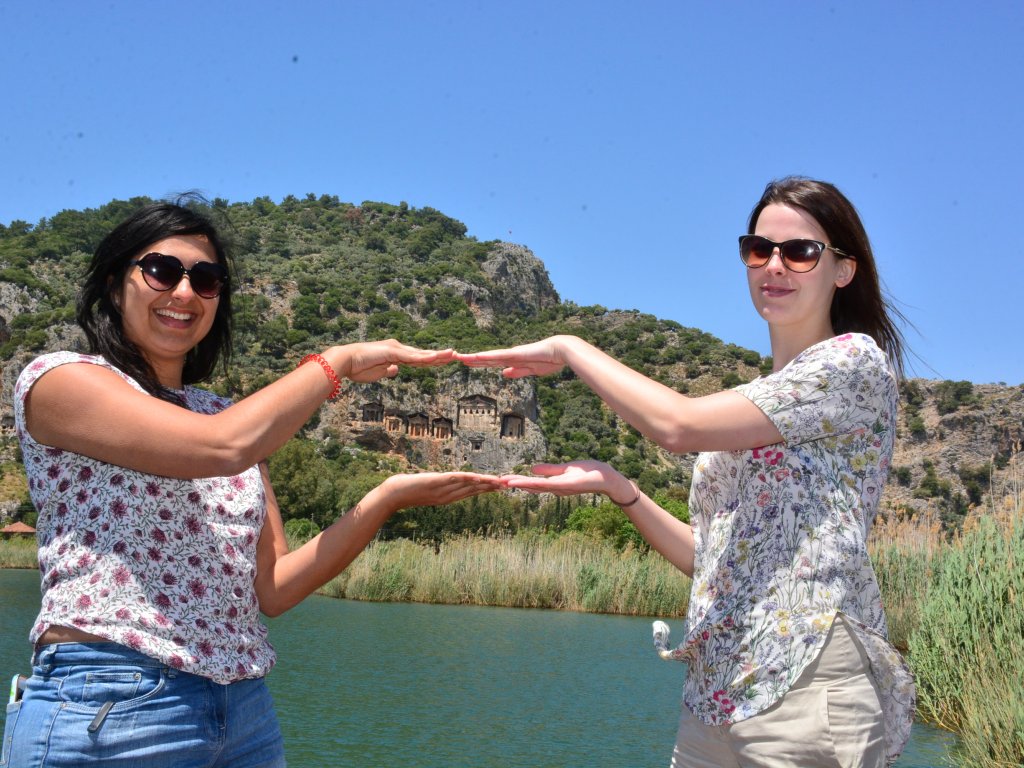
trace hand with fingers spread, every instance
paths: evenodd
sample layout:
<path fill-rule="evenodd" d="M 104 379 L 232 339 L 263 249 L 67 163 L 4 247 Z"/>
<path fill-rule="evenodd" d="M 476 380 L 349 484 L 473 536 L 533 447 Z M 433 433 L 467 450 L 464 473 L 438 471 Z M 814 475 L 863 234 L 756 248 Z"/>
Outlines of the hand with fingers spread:
<path fill-rule="evenodd" d="M 520 378 L 528 376 L 540 376 L 558 372 L 566 365 L 565 348 L 565 341 L 568 337 L 554 336 L 543 340 L 510 348 L 473 353 L 455 353 L 453 358 L 470 367 L 503 368 L 502 374 L 507 378 Z"/>

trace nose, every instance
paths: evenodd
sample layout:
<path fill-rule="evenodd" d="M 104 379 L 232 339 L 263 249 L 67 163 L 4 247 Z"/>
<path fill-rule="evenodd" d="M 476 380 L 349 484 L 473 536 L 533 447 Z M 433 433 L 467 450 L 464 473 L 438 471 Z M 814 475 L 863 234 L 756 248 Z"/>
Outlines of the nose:
<path fill-rule="evenodd" d="M 782 258 L 780 248 L 776 246 L 772 251 L 772 253 L 768 261 L 765 265 L 766 271 L 781 274 L 785 272 L 786 268 Z"/>
<path fill-rule="evenodd" d="M 185 300 L 192 298 L 194 294 L 188 274 L 183 274 L 178 282 L 171 291 L 172 296 Z"/>

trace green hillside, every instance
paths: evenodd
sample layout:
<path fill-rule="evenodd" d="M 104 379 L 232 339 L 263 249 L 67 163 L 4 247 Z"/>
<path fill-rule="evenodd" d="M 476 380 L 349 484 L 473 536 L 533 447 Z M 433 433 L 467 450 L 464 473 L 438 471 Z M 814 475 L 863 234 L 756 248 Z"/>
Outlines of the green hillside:
<path fill-rule="evenodd" d="M 231 364 L 219 372 L 211 387 L 237 399 L 290 370 L 301 356 L 333 344 L 393 337 L 412 345 L 472 351 L 534 340 L 557 333 L 578 334 L 633 367 L 684 393 L 702 394 L 747 381 L 771 369 L 771 360 L 693 328 L 640 313 L 561 301 L 541 262 L 523 246 L 468 237 L 466 225 L 436 210 L 375 202 L 345 203 L 332 195 L 274 202 L 265 197 L 241 204 L 215 199 L 210 209 L 231 243 L 235 259 L 235 342 Z M 75 292 L 93 249 L 114 225 L 151 199 L 135 198 L 81 211 L 64 211 L 33 225 L 17 221 L 0 226 L 0 363 L 2 367 L 2 465 L 9 476 L 18 456 L 11 421 L 11 391 L 18 372 L 36 353 L 75 347 L 82 342 L 73 320 Z M 569 371 L 536 384 L 537 422 L 548 452 L 534 459 L 558 461 L 587 457 L 605 459 L 665 499 L 686 500 L 691 457 L 670 457 L 617 418 Z M 429 466 L 422 452 L 378 453 L 340 437 L 326 422 L 314 417 L 303 434 L 271 459 L 275 485 L 287 518 L 309 518 L 322 526 L 344 511 L 385 474 L 411 465 Z M 518 527 L 527 523 L 561 527 L 580 500 L 539 504 L 536 499 L 492 495 L 443 510 L 413 510 L 393 520 L 389 530 L 433 537 L 452 531 Z M 942 503 L 962 514 L 956 471 L 932 459 L 930 466 L 902 466 L 896 495 Z M 453 367 L 403 371 L 395 382 L 383 384 L 430 397 L 454 377 L 484 374 Z M 907 440 L 928 438 L 926 386 L 907 393 L 914 419 Z M 1 501 L 6 516 L 31 517 L 23 489 Z M 957 406 L 973 407 L 984 401 L 960 386 Z M 0 488 L 24 489 L 24 484 L 11 480 Z M 1010 452 L 998 446 L 986 455 Z M 940 485 L 947 474 L 953 485 Z"/>

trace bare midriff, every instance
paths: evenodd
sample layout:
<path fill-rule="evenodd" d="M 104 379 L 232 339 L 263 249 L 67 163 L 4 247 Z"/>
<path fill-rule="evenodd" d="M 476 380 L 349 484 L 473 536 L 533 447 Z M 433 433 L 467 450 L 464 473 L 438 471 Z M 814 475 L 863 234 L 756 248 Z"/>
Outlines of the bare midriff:
<path fill-rule="evenodd" d="M 59 643 L 66 643 L 70 642 L 79 643 L 102 642 L 108 642 L 108 639 L 75 628 L 56 625 L 51 625 L 46 629 L 37 642 L 37 646 Z"/>

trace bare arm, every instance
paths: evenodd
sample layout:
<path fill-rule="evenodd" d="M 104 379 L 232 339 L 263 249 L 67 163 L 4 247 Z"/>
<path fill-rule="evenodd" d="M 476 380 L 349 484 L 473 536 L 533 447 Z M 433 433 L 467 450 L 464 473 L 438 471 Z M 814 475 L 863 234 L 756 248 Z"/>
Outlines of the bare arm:
<path fill-rule="evenodd" d="M 758 407 L 737 392 L 725 391 L 702 397 L 691 398 L 659 383 L 628 367 L 581 339 L 571 336 L 555 336 L 536 343 L 508 349 L 469 354 L 456 353 L 455 358 L 472 367 L 502 367 L 504 375 L 512 378 L 553 373 L 567 365 L 611 408 L 644 435 L 666 449 L 676 453 L 712 450 L 739 450 L 782 442 L 782 438 L 775 426 Z"/>
<path fill-rule="evenodd" d="M 26 424 L 36 442 L 80 453 L 113 464 L 167 477 L 186 478 L 235 475 L 263 460 L 290 439 L 327 398 L 333 386 L 319 365 L 306 364 L 216 415 L 196 414 L 137 391 L 108 369 L 86 363 L 69 363 L 47 372 L 34 384 L 26 402 Z M 354 344 L 329 348 L 323 354 L 340 377 L 366 382 L 397 374 L 399 364 L 422 366 L 445 364 L 453 359 L 451 351 L 424 351 L 391 341 Z"/>
<path fill-rule="evenodd" d="M 255 586 L 261 609 L 267 615 L 276 616 L 293 607 L 318 588 L 344 570 L 363 550 L 386 520 L 397 510 L 416 505 L 442 505 L 503 488 L 498 477 L 463 472 L 393 475 L 371 491 L 350 511 L 316 537 L 295 551 L 289 553 L 279 509 L 268 479 L 265 465 L 261 465 L 268 499 L 267 518 L 258 544 Z"/>
<path fill-rule="evenodd" d="M 608 465 L 597 461 L 579 461 L 561 465 L 541 464 L 533 467 L 534 476 L 512 475 L 501 478 L 508 487 L 521 489 L 536 493 L 545 492 L 561 495 L 573 495 L 596 492 L 604 494 L 615 503 L 619 504 L 647 542 L 683 573 L 692 577 L 694 566 L 694 541 L 691 527 L 662 508 L 642 493 L 633 503 L 638 489 L 621 474 Z"/>

